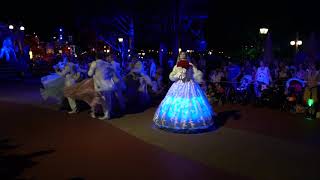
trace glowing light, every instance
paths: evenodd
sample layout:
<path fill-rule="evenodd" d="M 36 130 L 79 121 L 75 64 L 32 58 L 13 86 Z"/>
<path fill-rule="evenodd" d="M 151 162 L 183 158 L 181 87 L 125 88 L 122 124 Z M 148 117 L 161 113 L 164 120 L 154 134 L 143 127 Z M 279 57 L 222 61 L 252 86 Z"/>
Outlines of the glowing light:
<path fill-rule="evenodd" d="M 55 35 L 53 38 L 54 39 L 56 39 Z"/>
<path fill-rule="evenodd" d="M 121 38 L 118 38 L 118 40 L 121 44 L 123 42 L 123 38 L 119 37 Z"/>
<path fill-rule="evenodd" d="M 130 49 L 128 49 L 128 52 L 130 52 Z"/>
<path fill-rule="evenodd" d="M 145 53 L 143 51 L 142 56 L 145 56 Z"/>
<path fill-rule="evenodd" d="M 162 53 L 164 50 L 165 49 L 161 49 Z"/>
<path fill-rule="evenodd" d="M 74 57 L 77 57 L 77 54 L 75 54 Z"/>
<path fill-rule="evenodd" d="M 20 28 L 21 31 L 24 31 L 25 29 L 24 25 L 23 27 L 22 25 Z"/>
<path fill-rule="evenodd" d="M 106 48 L 106 46 L 103 47 Z"/>
<path fill-rule="evenodd" d="M 262 33 L 264 35 L 268 33 L 268 28 L 260 28 L 259 30 L 261 35 Z"/>
<path fill-rule="evenodd" d="M 62 54 L 62 50 L 57 51 L 61 54 Z"/>
<path fill-rule="evenodd" d="M 294 46 L 296 44 L 295 41 L 290 41 L 290 45 Z"/>
<path fill-rule="evenodd" d="M 314 103 L 314 100 L 312 99 L 308 99 L 307 103 L 310 108 Z"/>
<path fill-rule="evenodd" d="M 132 56 L 130 55 L 129 53 L 128 57 Z"/>
<path fill-rule="evenodd" d="M 212 52 L 210 51 L 207 53 L 210 55 L 212 55 Z"/>
<path fill-rule="evenodd" d="M 205 96 L 201 91 L 200 87 L 196 88 L 197 94 L 199 93 L 199 96 L 193 96 L 186 98 L 183 94 L 181 90 L 181 86 L 177 84 L 173 84 L 173 85 L 169 90 L 167 95 L 162 102 L 157 110 L 156 115 L 154 121 L 156 125 L 164 128 L 179 129 L 201 129 L 210 127 L 212 123 L 211 118 L 212 120 L 213 113 L 210 105 Z"/>
<path fill-rule="evenodd" d="M 181 48 L 178 49 L 179 53 L 183 50 Z"/>
<path fill-rule="evenodd" d="M 32 59 L 33 59 L 33 54 L 31 50 L 29 52 L 29 58 Z"/>
<path fill-rule="evenodd" d="M 104 52 L 107 52 L 107 50 L 104 50 Z"/>
<path fill-rule="evenodd" d="M 64 29 L 60 28 L 59 31 L 62 32 L 63 30 Z"/>
<path fill-rule="evenodd" d="M 302 45 L 302 41 L 300 40 L 298 40 L 297 43 L 297 45 Z"/>
<path fill-rule="evenodd" d="M 68 47 L 67 49 L 70 50 L 72 48 Z"/>
<path fill-rule="evenodd" d="M 9 25 L 9 29 L 11 30 L 15 28 L 14 27 L 13 25 Z"/>
<path fill-rule="evenodd" d="M 109 53 L 110 51 L 108 48 L 106 52 Z"/>

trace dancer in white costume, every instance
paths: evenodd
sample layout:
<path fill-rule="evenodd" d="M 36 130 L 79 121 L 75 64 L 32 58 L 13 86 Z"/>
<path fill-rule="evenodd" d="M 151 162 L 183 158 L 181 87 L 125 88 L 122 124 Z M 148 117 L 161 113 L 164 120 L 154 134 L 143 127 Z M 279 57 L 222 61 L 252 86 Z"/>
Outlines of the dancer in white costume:
<path fill-rule="evenodd" d="M 205 94 L 201 88 L 198 83 L 202 83 L 202 72 L 200 71 L 192 64 L 187 60 L 186 53 L 182 52 L 179 56 L 177 64 L 173 69 L 169 76 L 170 80 L 174 82 L 170 89 L 158 108 L 154 116 L 154 122 L 157 127 L 170 130 L 186 132 L 192 131 L 203 130 L 207 129 L 213 126 L 214 122 L 213 120 L 214 116 L 213 110 Z"/>
<path fill-rule="evenodd" d="M 62 71 L 56 73 L 65 78 L 65 84 L 64 82 L 65 87 L 68 87 L 73 86 L 80 77 L 80 73 L 78 72 L 77 71 L 77 67 L 74 63 L 70 62 L 67 62 L 64 67 Z M 67 112 L 70 114 L 77 113 L 78 111 L 77 107 L 76 102 L 75 100 L 69 97 L 67 97 L 69 105 L 70 105 L 71 111 Z"/>
<path fill-rule="evenodd" d="M 64 94 L 63 92 L 65 81 L 64 77 L 63 77 L 57 73 L 61 72 L 64 68 L 64 67 L 67 62 L 61 61 L 58 64 L 54 65 L 54 67 L 55 73 L 50 74 L 41 78 L 41 82 L 43 86 L 43 88 L 40 88 L 40 93 L 43 99 L 46 100 L 50 97 L 53 98 L 58 101 L 59 104 L 63 102 L 62 101 Z"/>
<path fill-rule="evenodd" d="M 116 57 L 115 55 L 112 55 L 107 58 L 107 59 L 109 63 L 111 63 L 114 70 L 113 78 L 112 78 L 115 84 L 114 91 L 116 97 L 119 103 L 119 105 L 122 111 L 124 111 L 126 106 L 125 99 L 123 95 L 123 91 L 126 89 L 126 85 L 121 75 L 121 68 L 119 63 L 115 61 Z"/>
<path fill-rule="evenodd" d="M 115 73 L 111 63 L 102 60 L 103 56 L 103 54 L 98 54 L 97 59 L 97 60 L 92 62 L 89 69 L 88 74 L 91 78 L 92 75 L 94 82 L 94 87 L 97 92 L 101 93 L 105 102 L 101 104 L 104 112 L 104 116 L 99 118 L 100 120 L 110 119 L 110 115 L 112 108 L 112 94 L 114 90 L 115 84 L 113 79 L 114 73 Z"/>

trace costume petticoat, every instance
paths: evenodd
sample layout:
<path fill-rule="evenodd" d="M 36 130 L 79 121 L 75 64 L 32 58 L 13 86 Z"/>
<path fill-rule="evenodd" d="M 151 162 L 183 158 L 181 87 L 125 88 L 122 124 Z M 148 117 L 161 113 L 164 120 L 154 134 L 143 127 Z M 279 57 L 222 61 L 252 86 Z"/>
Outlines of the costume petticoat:
<path fill-rule="evenodd" d="M 65 78 L 55 73 L 43 77 L 41 78 L 41 82 L 43 86 L 43 88 L 40 88 L 40 93 L 43 99 L 46 100 L 50 97 L 55 99 L 59 101 L 61 101 L 64 95 L 64 91 L 63 93 Z"/>
<path fill-rule="evenodd" d="M 190 131 L 203 130 L 213 127 L 213 119 L 214 113 L 210 104 L 206 96 L 199 85 L 193 80 L 190 80 L 186 82 L 182 80 L 177 80 L 171 87 L 155 113 L 154 120 L 156 126 L 160 128 L 165 129 L 176 131 L 186 132 Z"/>
<path fill-rule="evenodd" d="M 72 86 L 64 88 L 64 96 L 67 97 L 74 99 L 85 101 L 86 103 L 92 107 L 94 107 L 99 104 L 101 104 L 104 102 L 103 98 L 101 94 L 95 90 L 94 86 L 94 82 L 92 78 L 88 79 L 86 79 Z"/>

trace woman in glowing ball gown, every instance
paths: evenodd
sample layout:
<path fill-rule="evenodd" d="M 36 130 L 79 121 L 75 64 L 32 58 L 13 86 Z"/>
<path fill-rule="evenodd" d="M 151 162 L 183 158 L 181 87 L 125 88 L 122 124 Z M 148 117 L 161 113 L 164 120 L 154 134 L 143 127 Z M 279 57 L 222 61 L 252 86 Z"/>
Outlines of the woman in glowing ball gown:
<path fill-rule="evenodd" d="M 170 80 L 175 82 L 173 84 L 162 101 L 155 114 L 153 120 L 155 124 L 158 128 L 163 129 L 171 130 L 177 132 L 193 132 L 205 130 L 213 127 L 214 121 L 214 113 L 212 108 L 205 94 L 201 88 L 198 83 L 202 83 L 202 72 L 197 69 L 193 64 L 189 63 L 187 59 L 186 53 L 181 52 L 178 58 L 177 62 L 169 76 Z"/>

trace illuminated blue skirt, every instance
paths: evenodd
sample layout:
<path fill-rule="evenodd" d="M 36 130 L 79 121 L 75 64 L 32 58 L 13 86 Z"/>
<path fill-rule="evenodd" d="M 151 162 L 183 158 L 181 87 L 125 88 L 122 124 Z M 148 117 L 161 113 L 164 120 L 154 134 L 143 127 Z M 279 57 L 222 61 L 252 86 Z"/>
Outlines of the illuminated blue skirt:
<path fill-rule="evenodd" d="M 173 84 L 159 106 L 154 116 L 154 122 L 156 126 L 162 129 L 176 130 L 181 131 L 185 131 L 204 130 L 212 127 L 214 122 L 213 120 L 214 114 L 213 110 L 206 96 L 201 88 L 197 83 L 192 80 L 185 82 L 179 80 Z"/>

